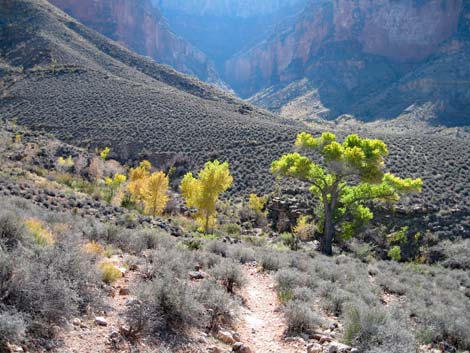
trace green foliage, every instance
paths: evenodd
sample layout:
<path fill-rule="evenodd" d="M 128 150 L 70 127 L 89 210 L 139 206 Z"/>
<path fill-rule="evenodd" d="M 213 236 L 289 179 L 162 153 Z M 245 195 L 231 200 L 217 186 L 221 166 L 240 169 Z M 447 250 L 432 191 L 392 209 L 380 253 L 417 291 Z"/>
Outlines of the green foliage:
<path fill-rule="evenodd" d="M 398 261 L 402 260 L 401 259 L 401 250 L 400 246 L 396 245 L 398 246 L 394 246 L 387 252 L 387 256 L 393 260 Z"/>
<path fill-rule="evenodd" d="M 234 223 L 228 223 L 227 225 L 226 223 L 225 229 L 226 233 L 230 235 L 239 235 L 241 232 L 241 228 L 238 224 Z"/>
<path fill-rule="evenodd" d="M 180 187 L 182 195 L 185 197 L 187 206 L 196 208 L 198 211 L 195 216 L 200 225 L 202 230 L 206 233 L 212 228 L 215 222 L 216 210 L 216 204 L 221 193 L 225 192 L 232 184 L 233 178 L 230 174 L 228 162 L 221 163 L 216 160 L 212 162 L 207 162 L 204 167 L 199 173 L 198 178 L 195 178 L 191 172 L 187 173 L 182 180 Z"/>
<path fill-rule="evenodd" d="M 406 243 L 407 239 L 407 233 L 409 228 L 407 226 L 403 226 L 405 227 L 400 228 L 400 230 L 389 235 L 389 242 L 392 243 L 397 243 L 402 244 Z"/>
<path fill-rule="evenodd" d="M 297 250 L 299 245 L 297 237 L 293 234 L 288 232 L 285 232 L 280 234 L 280 238 L 283 244 L 287 247 L 292 250 Z"/>
<path fill-rule="evenodd" d="M 327 254 L 332 254 L 331 246 L 337 232 L 341 232 L 344 239 L 350 239 L 366 224 L 373 218 L 372 212 L 364 203 L 374 200 L 392 202 L 398 201 L 403 193 L 420 192 L 422 185 L 421 179 L 402 179 L 384 171 L 384 157 L 388 155 L 387 147 L 382 140 L 362 138 L 356 135 L 350 135 L 346 137 L 342 144 L 336 141 L 335 135 L 327 132 L 318 137 L 314 137 L 307 133 L 303 132 L 297 136 L 296 147 L 306 149 L 314 149 L 320 153 L 323 158 L 324 166 L 297 152 L 284 155 L 278 160 L 272 163 L 271 170 L 276 176 L 293 178 L 308 183 L 312 194 L 319 199 L 322 223 L 319 228 L 323 231 L 322 242 L 322 251 Z M 360 182 L 353 182 L 356 178 Z"/>

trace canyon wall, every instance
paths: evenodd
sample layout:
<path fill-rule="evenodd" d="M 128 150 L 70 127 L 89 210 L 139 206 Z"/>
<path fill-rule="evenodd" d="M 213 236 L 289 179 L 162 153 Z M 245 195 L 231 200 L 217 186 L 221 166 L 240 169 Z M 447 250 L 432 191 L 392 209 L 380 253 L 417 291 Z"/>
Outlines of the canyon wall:
<path fill-rule="evenodd" d="M 219 83 L 219 78 L 210 61 L 204 53 L 173 33 L 168 27 L 159 10 L 148 0 L 102 0 L 98 1 L 92 0 L 50 0 L 50 2 L 84 24 L 136 52 L 142 55 L 149 56 L 159 63 L 167 64 L 173 67 L 178 71 L 196 76 L 202 80 L 214 83 Z"/>
<path fill-rule="evenodd" d="M 413 64 L 425 59 L 437 51 L 441 43 L 455 34 L 458 28 L 464 0 L 385 0 L 381 1 L 369 0 L 312 0 L 295 22 L 279 30 L 267 41 L 236 56 L 225 64 L 225 79 L 244 96 L 250 96 L 262 88 L 281 82 L 289 82 L 296 76 L 301 77 L 307 75 L 312 67 L 312 58 L 321 54 L 321 50 L 336 43 L 338 50 L 342 50 L 342 43 L 356 43 L 364 55 L 379 56 L 396 63 Z"/>

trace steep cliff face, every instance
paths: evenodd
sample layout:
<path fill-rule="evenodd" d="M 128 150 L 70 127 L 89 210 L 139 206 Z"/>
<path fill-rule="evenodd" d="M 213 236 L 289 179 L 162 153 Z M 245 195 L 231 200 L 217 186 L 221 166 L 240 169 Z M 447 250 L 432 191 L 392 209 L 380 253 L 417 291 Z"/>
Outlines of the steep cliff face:
<path fill-rule="evenodd" d="M 163 8 L 170 10 L 179 11 L 198 16 L 236 17 L 243 17 L 245 18 L 271 14 L 283 9 L 291 8 L 300 4 L 305 3 L 305 0 L 152 0 L 153 4 L 157 4 Z"/>
<path fill-rule="evenodd" d="M 259 87 L 292 80 L 293 70 L 300 76 L 308 71 L 311 58 L 319 54 L 320 50 L 331 43 L 356 42 L 361 46 L 360 51 L 368 55 L 380 56 L 394 62 L 407 63 L 419 62 L 436 52 L 440 44 L 454 34 L 457 30 L 462 7 L 462 0 L 387 0 L 383 1 L 365 0 L 311 0 L 310 4 L 299 17 L 295 23 L 279 31 L 268 41 L 239 55 L 228 62 L 225 67 L 225 73 L 228 81 L 245 96 L 253 94 Z"/>
<path fill-rule="evenodd" d="M 386 0 L 382 1 L 364 0 L 311 0 L 309 4 L 293 23 L 282 27 L 268 40 L 238 55 L 225 64 L 225 79 L 243 97 L 255 96 L 250 101 L 290 117 L 321 117 L 334 118 L 342 114 L 357 114 L 364 119 L 391 118 L 398 115 L 411 105 L 427 102 L 440 102 L 439 116 L 452 124 L 459 124 L 463 121 L 469 121 L 468 104 L 470 85 L 470 70 L 466 70 L 464 62 L 468 55 L 468 46 L 470 13 L 468 2 L 461 0 Z"/>
<path fill-rule="evenodd" d="M 223 73 L 225 62 L 238 52 L 245 50 L 266 39 L 278 24 L 299 13 L 304 7 L 308 0 L 152 0 L 161 10 L 171 29 L 180 36 L 186 39 L 192 44 L 206 53 L 215 63 L 219 73 Z"/>
<path fill-rule="evenodd" d="M 158 9 L 153 6 L 150 0 L 103 0 L 99 1 L 91 0 L 50 0 L 51 3 L 86 25 L 142 55 L 151 57 L 160 63 L 167 64 L 182 72 L 193 75 L 208 82 L 219 83 L 219 78 L 210 61 L 205 54 L 171 32 L 162 17 Z"/>

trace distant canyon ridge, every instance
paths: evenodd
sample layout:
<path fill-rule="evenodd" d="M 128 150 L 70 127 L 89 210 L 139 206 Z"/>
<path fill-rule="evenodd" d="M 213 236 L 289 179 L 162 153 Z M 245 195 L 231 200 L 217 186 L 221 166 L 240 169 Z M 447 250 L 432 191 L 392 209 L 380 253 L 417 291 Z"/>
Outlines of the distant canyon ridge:
<path fill-rule="evenodd" d="M 207 82 L 231 89 L 241 97 L 286 117 L 307 120 L 318 118 L 332 119 L 344 114 L 351 114 L 362 120 L 390 119 L 426 109 L 426 118 L 430 123 L 451 126 L 470 125 L 470 1 L 466 0 L 254 0 L 136 0 L 50 0 L 53 4 L 90 27 L 133 50 Z"/>

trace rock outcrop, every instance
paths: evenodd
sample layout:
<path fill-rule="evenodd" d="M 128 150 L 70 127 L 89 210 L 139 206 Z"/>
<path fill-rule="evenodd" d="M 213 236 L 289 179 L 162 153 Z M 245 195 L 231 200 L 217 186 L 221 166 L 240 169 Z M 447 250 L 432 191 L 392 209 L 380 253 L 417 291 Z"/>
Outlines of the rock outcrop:
<path fill-rule="evenodd" d="M 428 102 L 442 102 L 440 117 L 451 118 L 450 124 L 461 124 L 463 118 L 468 122 L 468 96 L 470 71 L 462 67 L 462 60 L 468 56 L 469 11 L 467 3 L 462 0 L 388 0 L 379 2 L 368 0 L 312 0 L 298 18 L 278 28 L 271 38 L 232 58 L 225 64 L 225 80 L 243 97 L 253 96 L 253 102 L 278 112 L 287 117 L 302 116 L 334 118 L 345 113 L 352 113 L 367 119 L 392 118 L 397 116 L 412 104 Z"/>
<path fill-rule="evenodd" d="M 73 0 L 50 0 L 50 2 L 87 26 L 116 41 L 139 54 L 151 57 L 159 63 L 167 64 L 181 72 L 193 75 L 204 81 L 219 84 L 221 83 L 211 62 L 204 53 L 173 33 L 168 27 L 158 8 L 154 7 L 150 0 L 133 1 L 123 0 L 104 0 L 100 1 L 88 0 L 77 1 Z"/>

